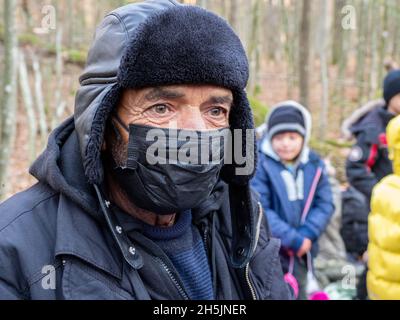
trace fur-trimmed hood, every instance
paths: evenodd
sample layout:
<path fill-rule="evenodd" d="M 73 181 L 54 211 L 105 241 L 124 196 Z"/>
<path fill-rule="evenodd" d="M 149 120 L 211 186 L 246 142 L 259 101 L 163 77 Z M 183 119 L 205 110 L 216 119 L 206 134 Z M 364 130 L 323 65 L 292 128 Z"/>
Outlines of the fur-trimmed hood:
<path fill-rule="evenodd" d="M 348 118 L 344 120 L 341 128 L 341 132 L 344 139 L 349 140 L 353 138 L 355 126 L 360 123 L 363 118 L 370 112 L 379 108 L 383 108 L 387 105 L 383 99 L 376 100 L 370 101 L 363 105 L 359 108 L 354 111 Z"/>

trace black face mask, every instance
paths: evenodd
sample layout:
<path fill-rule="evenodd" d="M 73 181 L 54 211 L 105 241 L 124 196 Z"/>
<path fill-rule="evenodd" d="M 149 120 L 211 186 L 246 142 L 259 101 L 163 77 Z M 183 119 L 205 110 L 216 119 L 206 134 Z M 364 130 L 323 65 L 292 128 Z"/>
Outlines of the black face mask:
<path fill-rule="evenodd" d="M 114 176 L 119 184 L 134 204 L 143 209 L 162 215 L 180 212 L 195 208 L 208 198 L 219 179 L 219 173 L 223 165 L 224 151 L 224 144 L 226 143 L 229 129 L 225 128 L 220 130 L 206 131 L 197 131 L 174 129 L 167 129 L 138 125 L 131 125 L 127 127 L 118 120 L 129 133 L 128 154 L 126 166 L 117 166 L 114 161 Z"/>

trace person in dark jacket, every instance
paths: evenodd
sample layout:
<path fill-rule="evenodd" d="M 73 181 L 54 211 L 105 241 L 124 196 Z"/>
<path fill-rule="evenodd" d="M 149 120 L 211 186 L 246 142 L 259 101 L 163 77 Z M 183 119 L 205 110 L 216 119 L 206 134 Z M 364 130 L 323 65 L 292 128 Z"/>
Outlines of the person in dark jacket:
<path fill-rule="evenodd" d="M 345 244 L 347 253 L 356 260 L 364 254 L 368 246 L 368 219 L 369 209 L 364 195 L 352 186 L 351 186 L 342 191 L 342 201 L 343 215 L 341 229 L 342 238 L 345 239 Z"/>
<path fill-rule="evenodd" d="M 97 29 L 77 95 L 74 116 L 67 119 L 51 133 L 46 149 L 29 169 L 39 182 L 27 190 L 17 194 L 0 205 L 0 299 L 289 299 L 293 294 L 284 281 L 279 258 L 280 241 L 272 238 L 258 198 L 250 189 L 249 182 L 255 168 L 254 134 L 249 138 L 247 130 L 254 130 L 252 116 L 245 91 L 248 75 L 248 62 L 240 41 L 224 20 L 206 10 L 166 0 L 153 0 L 124 6 L 108 14 Z M 223 162 L 223 141 L 244 146 L 241 161 Z M 197 147 L 207 147 L 200 150 L 201 162 L 186 160 L 188 142 L 193 135 L 207 136 Z M 231 135 L 232 139 L 208 139 L 214 133 L 226 138 L 233 129 L 241 129 L 242 135 Z"/>
<path fill-rule="evenodd" d="M 350 133 L 356 138 L 356 142 L 351 151 L 346 162 L 346 172 L 349 183 L 364 195 L 369 203 L 373 187 L 384 177 L 392 172 L 392 164 L 388 157 L 386 134 L 386 128 L 390 120 L 396 115 L 400 114 L 400 69 L 389 71 L 384 80 L 383 91 L 384 99 L 376 101 L 367 105 L 363 112 L 355 112 L 350 121 L 346 121 L 346 125 L 349 129 Z"/>
<path fill-rule="evenodd" d="M 368 227 L 367 223 L 370 210 L 371 193 L 375 185 L 382 179 L 393 172 L 391 160 L 389 159 L 386 135 L 386 128 L 388 124 L 396 115 L 400 114 L 400 69 L 394 69 L 387 74 L 384 80 L 383 87 L 383 99 L 371 102 L 359 109 L 355 111 L 351 117 L 345 121 L 344 127 L 350 134 L 356 138 L 356 142 L 352 148 L 346 162 L 346 172 L 347 178 L 351 186 L 363 195 L 365 202 L 365 206 L 359 205 L 360 210 L 356 213 L 350 208 L 344 210 L 343 220 L 344 224 L 342 231 L 345 243 L 351 244 L 355 237 L 361 241 L 357 251 L 366 250 L 366 246 L 368 241 Z M 367 299 L 366 278 L 367 270 L 365 270 L 357 289 L 357 295 L 358 299 Z M 364 206 L 366 210 L 362 209 Z"/>
<path fill-rule="evenodd" d="M 259 160 L 255 176 L 252 181 L 252 186 L 260 195 L 260 200 L 271 227 L 272 235 L 282 240 L 281 261 L 284 272 L 294 276 L 298 284 L 299 290 L 298 299 L 307 299 L 306 289 L 307 275 L 308 271 L 312 272 L 312 262 L 310 258 L 315 257 L 318 251 L 318 240 L 328 224 L 334 211 L 333 199 L 328 175 L 325 171 L 325 166 L 321 158 L 307 147 L 311 132 L 311 116 L 305 107 L 294 101 L 285 101 L 273 107 L 265 122 L 265 131 L 260 141 L 258 150 Z"/>

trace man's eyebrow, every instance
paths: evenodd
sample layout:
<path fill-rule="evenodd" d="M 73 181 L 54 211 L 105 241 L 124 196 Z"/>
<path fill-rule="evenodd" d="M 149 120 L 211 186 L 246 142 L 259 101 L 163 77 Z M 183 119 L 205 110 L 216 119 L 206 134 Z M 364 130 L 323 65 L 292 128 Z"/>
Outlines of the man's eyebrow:
<path fill-rule="evenodd" d="M 174 90 L 163 88 L 157 87 L 152 89 L 150 89 L 152 90 L 145 95 L 145 99 L 149 101 L 156 101 L 160 99 L 177 99 L 183 97 L 185 94 L 181 92 Z"/>
<path fill-rule="evenodd" d="M 233 102 L 233 98 L 231 96 L 227 95 L 228 96 L 214 96 L 210 97 L 207 101 L 207 103 L 218 104 L 226 104 L 230 106 L 231 106 Z"/>

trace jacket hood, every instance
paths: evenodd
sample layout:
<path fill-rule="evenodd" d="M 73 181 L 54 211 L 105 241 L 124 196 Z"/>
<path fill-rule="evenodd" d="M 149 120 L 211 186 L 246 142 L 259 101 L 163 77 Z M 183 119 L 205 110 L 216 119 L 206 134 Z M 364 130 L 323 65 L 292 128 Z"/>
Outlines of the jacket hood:
<path fill-rule="evenodd" d="M 306 132 L 304 139 L 304 145 L 298 160 L 301 163 L 306 163 L 309 159 L 310 150 L 308 145 L 311 137 L 312 123 L 311 115 L 309 111 L 303 106 L 295 101 L 289 100 L 280 103 L 272 107 L 265 120 L 263 125 L 259 129 L 262 133 L 262 137 L 260 143 L 260 149 L 263 153 L 277 161 L 281 160 L 272 147 L 271 140 L 267 132 L 267 125 L 272 114 L 276 110 L 283 107 L 290 106 L 300 111 L 303 116 Z"/>
<path fill-rule="evenodd" d="M 389 122 L 387 129 L 387 140 L 389 152 L 389 156 L 392 161 L 394 174 L 399 175 L 400 175 L 400 116 L 398 116 Z"/>
<path fill-rule="evenodd" d="M 352 140 L 353 134 L 357 132 L 359 126 L 365 118 L 371 111 L 376 110 L 380 108 L 384 108 L 386 105 L 385 100 L 381 99 L 370 101 L 354 111 L 348 118 L 344 120 L 341 129 L 343 138 L 347 140 Z"/>
<path fill-rule="evenodd" d="M 54 190 L 65 195 L 92 216 L 98 218 L 102 216 L 99 210 L 99 203 L 91 185 L 88 182 L 85 176 L 80 152 L 77 133 L 74 129 L 74 120 L 71 116 L 55 129 L 49 136 L 47 146 L 43 153 L 37 158 L 30 168 L 29 172 L 39 181 L 47 184 Z"/>

